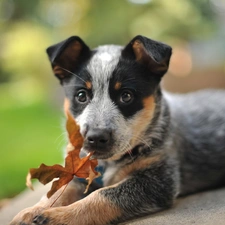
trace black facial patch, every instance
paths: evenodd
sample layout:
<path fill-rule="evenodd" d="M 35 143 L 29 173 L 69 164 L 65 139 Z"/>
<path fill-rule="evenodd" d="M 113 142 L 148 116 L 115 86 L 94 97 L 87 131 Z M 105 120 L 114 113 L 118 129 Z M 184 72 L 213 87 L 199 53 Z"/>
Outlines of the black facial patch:
<path fill-rule="evenodd" d="M 93 97 L 92 92 L 91 85 L 92 81 L 91 76 L 86 69 L 86 67 L 82 68 L 78 69 L 80 70 L 76 70 L 68 81 L 63 83 L 63 87 L 65 91 L 65 94 L 70 101 L 70 109 L 72 113 L 75 117 L 82 113 L 82 112 Z M 83 102 L 82 101 L 78 101 L 79 94 L 83 94 L 81 93 L 86 93 L 87 101 Z"/>
<path fill-rule="evenodd" d="M 112 74 L 109 85 L 109 94 L 111 99 L 117 106 L 123 115 L 127 118 L 131 117 L 143 108 L 143 99 L 153 94 L 159 82 L 155 77 L 150 75 L 148 70 L 145 66 L 138 63 L 134 60 L 129 60 L 121 58 Z M 133 98 L 131 102 L 125 103 L 121 102 L 121 97 L 126 90 L 133 93 Z M 120 84 L 118 88 L 118 83 Z"/>

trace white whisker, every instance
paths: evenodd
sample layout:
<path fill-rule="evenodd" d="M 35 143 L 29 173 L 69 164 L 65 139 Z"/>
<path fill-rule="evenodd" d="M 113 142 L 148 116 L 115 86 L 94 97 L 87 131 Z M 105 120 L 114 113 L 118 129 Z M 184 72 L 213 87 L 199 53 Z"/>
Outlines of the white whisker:
<path fill-rule="evenodd" d="M 65 147 L 67 142 L 65 137 L 66 137 L 67 132 L 63 132 L 60 136 L 59 134 L 59 137 L 57 137 L 54 143 L 57 143 L 58 142 L 57 146 L 57 150 L 61 150 L 60 147 L 62 144 L 63 143 L 64 143 Z"/>
<path fill-rule="evenodd" d="M 66 130 L 65 132 L 64 132 L 57 137 L 54 143 L 56 143 L 59 139 L 60 138 L 64 135 L 64 137 L 66 133 L 67 134 Z"/>
<path fill-rule="evenodd" d="M 84 80 L 80 77 L 74 73 L 62 67 L 60 67 L 61 69 L 75 76 L 81 80 L 85 83 L 87 81 Z"/>

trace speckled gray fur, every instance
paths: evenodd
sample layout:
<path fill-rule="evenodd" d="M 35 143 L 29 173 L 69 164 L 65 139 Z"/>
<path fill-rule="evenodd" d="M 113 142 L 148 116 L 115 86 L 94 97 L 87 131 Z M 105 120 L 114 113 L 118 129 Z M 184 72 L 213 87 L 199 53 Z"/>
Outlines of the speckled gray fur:
<path fill-rule="evenodd" d="M 225 95 L 225 91 L 221 90 L 206 90 L 182 95 L 173 95 L 166 93 L 165 96 L 170 107 L 171 117 L 171 123 L 173 128 L 171 134 L 172 145 L 178 153 L 178 159 L 181 177 L 181 185 L 180 194 L 186 194 L 219 186 L 225 183 L 225 106 L 224 101 Z"/>
<path fill-rule="evenodd" d="M 71 78 L 68 74 L 57 74 L 65 90 L 66 96 L 70 101 L 70 108 L 75 120 L 79 123 L 84 139 L 88 128 L 94 128 L 103 129 L 110 128 L 113 134 L 113 145 L 107 148 L 105 152 L 99 156 L 99 164 L 104 165 L 105 172 L 103 176 L 104 188 L 99 190 L 101 197 L 118 209 L 121 213 L 113 219 L 108 220 L 106 224 L 116 224 L 140 216 L 152 213 L 170 207 L 178 196 L 222 186 L 225 182 L 225 90 L 206 90 L 188 94 L 173 94 L 162 91 L 159 83 L 162 77 L 167 70 L 171 53 L 171 47 L 139 35 L 132 39 L 125 48 L 112 45 L 100 46 L 91 52 L 79 37 L 72 37 L 67 41 L 51 47 L 48 52 L 51 60 L 51 53 L 56 59 L 56 63 L 52 62 L 53 69 L 57 66 L 71 65 L 61 60 L 63 53 L 62 49 L 68 47 L 63 43 L 79 42 L 85 50 L 82 56 L 85 62 L 81 64 L 83 68 L 78 68 L 73 63 L 79 61 L 79 57 L 70 63 L 75 67 L 73 71 L 75 77 Z M 129 109 L 134 111 L 131 116 L 126 116 L 125 109 L 113 98 L 112 89 L 117 97 L 120 93 L 115 87 L 115 83 L 110 84 L 110 80 L 115 71 L 117 77 L 124 76 L 142 86 L 140 91 L 134 95 L 139 101 Z M 80 104 L 74 101 L 74 96 L 77 78 L 83 79 L 82 71 L 87 71 L 90 77 L 92 95 L 88 103 Z M 144 104 L 150 97 L 154 99 L 150 108 Z M 90 224 L 94 224 L 96 216 L 90 217 Z M 104 214 L 96 217 L 104 219 Z M 106 209 L 103 205 L 102 213 Z M 135 85 L 134 89 L 141 86 Z M 89 151 L 84 146 L 83 150 Z M 61 56 L 57 58 L 57 52 Z M 131 74 L 135 71 L 139 74 Z"/>

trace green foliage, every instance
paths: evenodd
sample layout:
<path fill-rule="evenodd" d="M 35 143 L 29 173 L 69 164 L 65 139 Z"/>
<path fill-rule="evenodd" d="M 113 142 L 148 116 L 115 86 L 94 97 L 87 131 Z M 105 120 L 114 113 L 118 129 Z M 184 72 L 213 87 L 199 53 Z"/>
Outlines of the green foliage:
<path fill-rule="evenodd" d="M 133 4 L 127 0 L 119 0 L 109 1 L 101 0 L 95 1 L 85 0 L 67 0 L 63 1 L 51 0 L 47 1 L 43 0 L 29 1 L 23 0 L 15 1 L 1 0 L 0 7 L 3 15 L 0 21 L 1 40 L 0 45 L 2 50 L 0 54 L 1 67 L 0 72 L 0 81 L 7 81 L 5 75 L 9 76 L 9 80 L 24 79 L 35 75 L 35 79 L 44 81 L 48 80 L 46 74 L 49 67 L 45 50 L 49 45 L 75 34 L 80 35 L 92 46 L 107 43 L 124 44 L 135 35 L 140 34 L 164 41 L 171 42 L 178 39 L 186 40 L 197 39 L 207 37 L 215 31 L 216 20 L 213 11 L 213 6 L 210 1 L 204 0 L 197 1 L 193 0 L 158 0 L 146 1 L 148 4 Z"/>
<path fill-rule="evenodd" d="M 62 151 L 62 145 L 66 143 L 65 134 L 63 134 L 60 125 L 61 121 L 60 120 L 59 110 L 56 112 L 46 104 L 42 103 L 43 104 L 36 104 L 25 107 L 19 107 L 2 110 L 0 112 L 0 116 L 1 152 L 0 175 L 1 184 L 0 193 L 0 199 L 7 196 L 11 197 L 21 191 L 25 188 L 25 179 L 30 167 L 37 167 L 43 162 L 50 165 L 58 163 L 63 159 Z"/>
<path fill-rule="evenodd" d="M 1 148 L 0 178 L 1 182 L 0 198 L 14 195 L 24 188 L 24 180 L 28 168 L 37 166 L 42 162 L 53 164 L 60 160 L 60 151 L 57 143 L 61 133 L 59 115 L 59 109 L 54 110 L 46 104 L 46 99 L 57 99 L 55 87 L 58 82 L 53 77 L 45 50 L 48 46 L 73 35 L 81 36 L 91 47 L 106 43 L 125 44 L 135 35 L 140 34 L 169 43 L 179 40 L 188 40 L 208 38 L 216 29 L 217 25 L 212 4 L 207 0 L 145 0 L 146 4 L 135 4 L 130 0 L 66 0 L 62 1 L 56 0 L 0 0 L 0 30 L 1 34 L 0 47 L 0 126 Z"/>

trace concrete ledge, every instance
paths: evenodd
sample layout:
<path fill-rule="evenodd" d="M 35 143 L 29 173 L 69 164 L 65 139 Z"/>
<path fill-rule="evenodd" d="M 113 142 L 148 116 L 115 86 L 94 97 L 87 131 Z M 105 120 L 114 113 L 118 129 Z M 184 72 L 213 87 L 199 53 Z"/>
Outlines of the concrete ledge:
<path fill-rule="evenodd" d="M 150 224 L 159 225 L 189 225 L 193 224 L 200 225 L 225 225 L 225 189 L 221 189 L 200 193 L 183 198 L 178 199 L 175 204 L 173 208 L 164 211 L 141 219 L 123 224 L 130 225 L 146 225 Z M 0 214 L 0 224 L 4 225 L 8 224 L 15 215 L 21 210 L 27 207 L 34 205 L 49 188 L 49 186 L 36 185 L 35 192 L 29 191 L 31 190 L 26 190 L 22 193 L 10 201 L 5 207 L 1 209 Z"/>
<path fill-rule="evenodd" d="M 128 223 L 125 225 L 146 225 L 150 224 L 159 225 L 194 225 L 192 224 L 201 225 L 225 225 L 225 189 L 219 189 L 217 190 L 200 193 L 183 198 L 178 199 L 175 204 L 173 208 L 152 215 L 146 218 L 143 218 L 140 220 Z"/>

